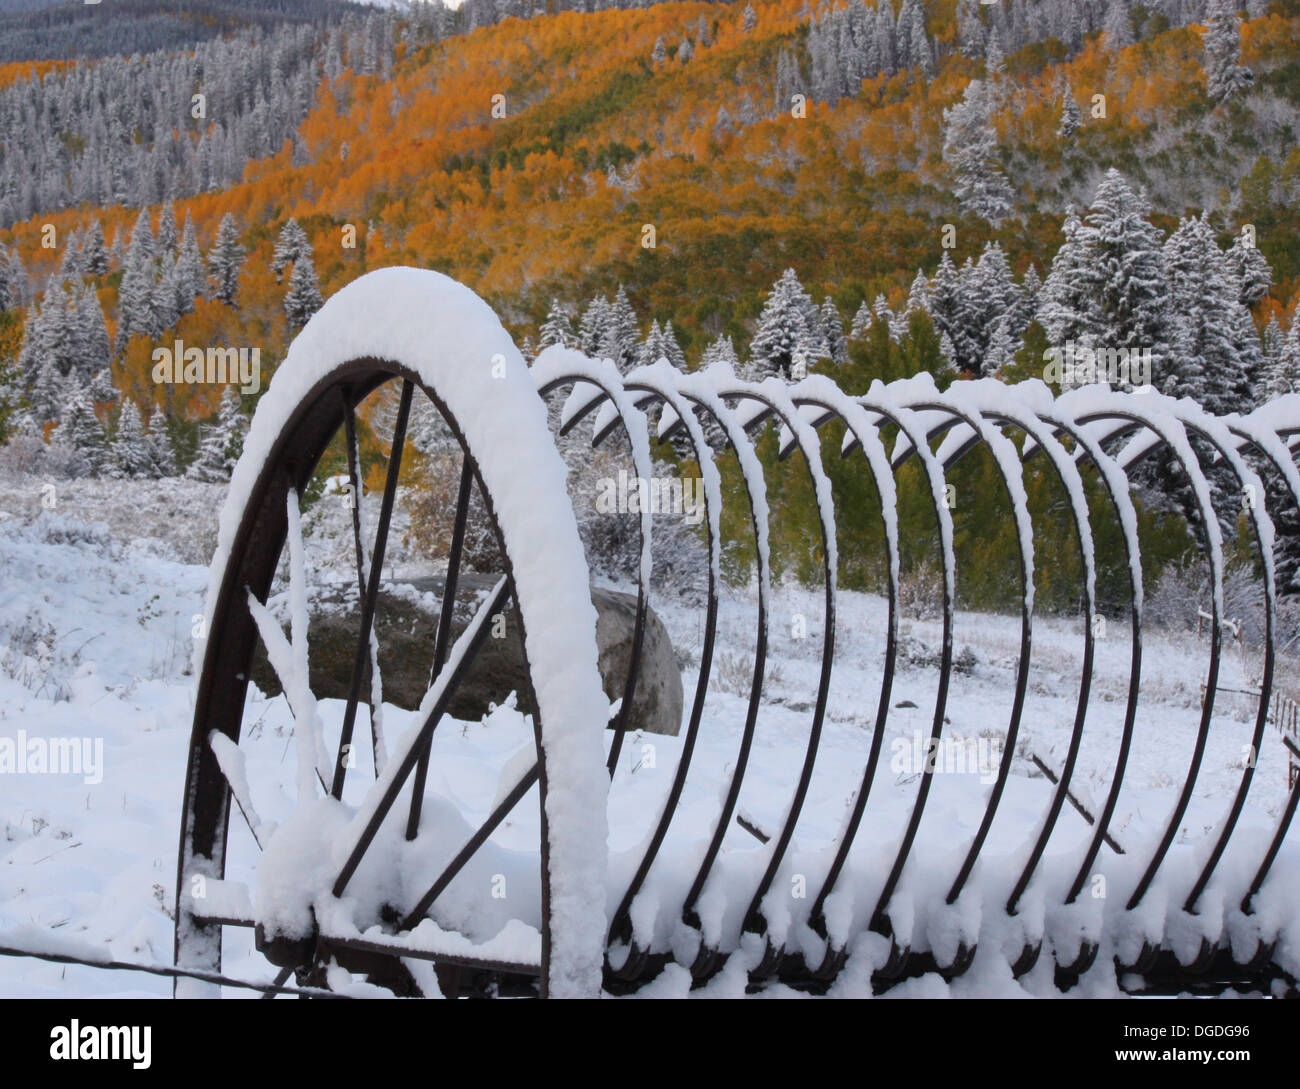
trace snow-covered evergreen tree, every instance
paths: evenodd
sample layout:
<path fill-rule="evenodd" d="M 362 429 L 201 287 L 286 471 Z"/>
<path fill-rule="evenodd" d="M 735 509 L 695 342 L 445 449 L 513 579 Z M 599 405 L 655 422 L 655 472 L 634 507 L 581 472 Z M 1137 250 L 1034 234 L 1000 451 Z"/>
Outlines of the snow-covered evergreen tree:
<path fill-rule="evenodd" d="M 309 251 L 300 254 L 294 262 L 289 287 L 284 300 L 284 309 L 291 328 L 299 328 L 305 325 L 310 319 L 324 304 L 312 258 Z"/>
<path fill-rule="evenodd" d="M 106 276 L 110 269 L 109 256 L 101 223 L 96 218 L 87 230 L 82 246 L 82 262 L 85 274 L 94 277 Z"/>
<path fill-rule="evenodd" d="M 187 212 L 175 269 L 176 291 L 176 305 L 178 313 L 183 314 L 191 312 L 194 307 L 194 300 L 203 293 L 205 282 L 204 262 L 198 246 L 195 231 L 188 212 Z"/>
<path fill-rule="evenodd" d="M 944 134 L 943 157 L 955 174 L 954 194 L 965 211 L 983 218 L 995 225 L 1011 211 L 1015 193 L 999 166 L 996 157 L 996 136 L 991 121 L 993 106 L 991 93 L 986 83 L 975 79 L 967 86 L 962 102 L 944 110 Z"/>
<path fill-rule="evenodd" d="M 635 365 L 639 353 L 640 337 L 637 319 L 624 287 L 621 283 L 614 299 L 607 312 L 598 352 L 601 357 L 611 359 L 622 373 Z"/>
<path fill-rule="evenodd" d="M 582 352 L 589 356 L 597 356 L 609 321 L 610 303 L 604 296 L 597 295 L 590 300 L 581 317 L 577 337 L 577 345 Z"/>
<path fill-rule="evenodd" d="M 176 476 L 178 471 L 175 449 L 168 428 L 166 419 L 159 407 L 155 405 L 148 422 L 148 433 L 146 442 L 151 464 L 151 476 L 164 478 Z"/>
<path fill-rule="evenodd" d="M 1237 0 L 1210 0 L 1210 8 L 1203 41 L 1204 55 L 1203 65 L 1207 80 L 1207 93 L 1214 102 L 1223 102 L 1253 85 L 1255 74 L 1241 63 L 1241 39 Z"/>
<path fill-rule="evenodd" d="M 566 305 L 552 298 L 546 318 L 539 330 L 539 351 L 554 345 L 569 347 L 575 343 L 575 335 L 573 331 L 571 311 Z"/>
<path fill-rule="evenodd" d="M 94 413 L 90 399 L 84 388 L 79 388 L 74 384 L 68 391 L 70 395 L 61 412 L 61 421 L 54 434 L 54 442 L 64 450 L 75 455 L 83 471 L 89 475 L 97 475 L 103 467 L 108 453 L 103 429 Z"/>
<path fill-rule="evenodd" d="M 285 269 L 296 262 L 301 256 L 312 254 L 312 248 L 305 232 L 294 218 L 290 218 L 281 229 L 274 248 L 270 267 L 276 278 L 277 283 L 281 281 Z"/>
<path fill-rule="evenodd" d="M 743 13 L 742 22 L 742 27 L 746 33 L 753 31 L 757 25 L 757 15 L 751 4 L 747 3 Z"/>
<path fill-rule="evenodd" d="M 860 339 L 866 336 L 870 329 L 874 319 L 871 308 L 864 299 L 856 312 L 850 326 L 849 336 L 853 339 Z"/>
<path fill-rule="evenodd" d="M 837 365 L 847 364 L 849 358 L 842 317 L 831 298 L 826 298 L 820 308 L 820 326 L 829 358 Z"/>
<path fill-rule="evenodd" d="M 117 350 L 121 350 L 133 335 L 155 336 L 161 329 L 155 309 L 155 278 L 153 262 L 150 252 L 152 245 L 152 234 L 147 218 L 142 215 L 132 235 L 131 242 L 123 261 L 123 273 L 119 288 L 118 309 Z"/>
<path fill-rule="evenodd" d="M 1236 236 L 1226 255 L 1229 268 L 1239 288 L 1238 299 L 1244 307 L 1253 308 L 1266 296 L 1272 284 L 1272 270 L 1267 260 L 1254 244 L 1249 235 L 1243 233 Z"/>
<path fill-rule="evenodd" d="M 1064 140 L 1072 140 L 1081 128 L 1083 124 L 1083 114 L 1074 96 L 1073 90 L 1067 80 L 1063 90 L 1061 119 L 1057 134 Z"/>
<path fill-rule="evenodd" d="M 244 421 L 239 409 L 239 398 L 233 387 L 227 387 L 223 394 L 216 420 L 202 427 L 198 455 L 185 474 L 192 479 L 211 482 L 228 481 L 242 447 L 244 428 Z"/>
<path fill-rule="evenodd" d="M 778 375 L 789 380 L 793 376 L 797 360 L 801 359 L 805 368 L 816 360 L 829 354 L 819 329 L 813 326 L 809 318 L 816 309 L 793 269 L 787 269 L 775 284 L 764 305 L 750 348 L 750 354 L 760 376 Z"/>
<path fill-rule="evenodd" d="M 178 239 L 176 218 L 172 201 L 168 200 L 163 205 L 159 214 L 157 234 L 157 244 L 159 257 L 175 256 Z"/>
<path fill-rule="evenodd" d="M 139 411 L 134 401 L 124 396 L 114 435 L 109 447 L 106 471 L 110 477 L 127 479 L 152 476 L 153 465 L 143 428 Z"/>
<path fill-rule="evenodd" d="M 237 308 L 240 273 L 245 262 L 245 251 L 240 241 L 238 227 L 232 214 L 227 213 L 220 222 L 214 243 L 208 259 L 208 267 L 215 284 L 212 298 Z"/>

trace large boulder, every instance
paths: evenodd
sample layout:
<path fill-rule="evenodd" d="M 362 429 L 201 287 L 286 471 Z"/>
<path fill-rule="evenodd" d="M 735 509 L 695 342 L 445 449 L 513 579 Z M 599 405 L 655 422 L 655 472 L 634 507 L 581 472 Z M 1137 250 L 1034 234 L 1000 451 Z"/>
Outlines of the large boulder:
<path fill-rule="evenodd" d="M 376 621 L 384 701 L 409 710 L 417 708 L 428 687 L 444 582 L 441 577 L 407 579 L 380 587 Z M 510 609 L 483 645 L 450 704 L 449 713 L 457 719 L 476 721 L 515 691 L 521 711 L 534 713 L 518 625 Z M 317 699 L 346 699 L 354 659 L 360 611 L 356 586 L 320 591 L 309 604 L 311 687 Z M 627 728 L 675 736 L 680 730 L 683 706 L 683 686 L 668 633 L 651 608 L 647 610 L 640 671 Z M 636 596 L 593 586 L 591 593 L 597 616 L 598 666 L 606 693 L 612 701 L 622 698 L 631 656 L 636 612 Z M 459 636 L 481 602 L 497 583 L 497 577 L 462 572 L 452 622 L 452 640 Z M 252 681 L 269 696 L 279 693 L 281 686 L 260 645 L 252 669 Z M 361 689 L 363 701 L 370 691 L 368 658 Z"/>

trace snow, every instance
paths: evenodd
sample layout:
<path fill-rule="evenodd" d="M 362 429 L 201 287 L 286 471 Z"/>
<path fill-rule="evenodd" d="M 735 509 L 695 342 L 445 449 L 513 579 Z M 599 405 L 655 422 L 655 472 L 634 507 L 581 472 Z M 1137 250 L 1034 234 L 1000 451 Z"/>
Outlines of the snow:
<path fill-rule="evenodd" d="M 326 376 L 352 359 L 375 358 L 408 367 L 448 406 L 475 458 L 502 529 L 524 625 L 526 651 L 534 674 L 548 768 L 546 809 L 550 827 L 553 935 L 551 978 L 555 995 L 592 994 L 598 989 L 603 952 L 600 886 L 603 880 L 606 776 L 603 766 L 603 730 L 608 708 L 596 667 L 595 612 L 590 600 L 588 571 L 565 487 L 565 472 L 524 360 L 490 308 L 468 289 L 439 273 L 409 267 L 372 271 L 337 292 L 299 334 L 258 405 L 223 509 L 205 613 L 209 628 L 240 518 L 275 442 L 302 398 Z"/>

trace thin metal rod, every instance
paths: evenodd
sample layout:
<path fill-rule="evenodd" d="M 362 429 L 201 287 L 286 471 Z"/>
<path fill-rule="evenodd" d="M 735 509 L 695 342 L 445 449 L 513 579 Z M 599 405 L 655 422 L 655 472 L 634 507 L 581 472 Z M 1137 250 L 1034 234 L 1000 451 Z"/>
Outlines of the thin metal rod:
<path fill-rule="evenodd" d="M 463 455 L 457 502 L 456 514 L 449 554 L 429 682 L 431 686 L 443 669 L 449 644 L 460 568 L 474 478 L 473 462 L 466 451 Z M 418 831 L 430 757 L 430 744 L 421 746 L 415 772 L 406 831 L 406 840 L 415 840 Z"/>
<path fill-rule="evenodd" d="M 363 671 L 370 647 L 370 638 L 387 540 L 395 498 L 414 387 L 409 379 L 403 378 L 401 396 L 388 466 L 388 471 L 374 547 L 371 557 L 368 584 L 361 605 L 361 625 L 355 652 L 347 704 L 343 721 L 331 792 L 336 799 L 341 798 L 348 765 L 348 753 L 352 740 Z"/>
<path fill-rule="evenodd" d="M 499 611 L 510 591 L 510 580 L 503 578 L 488 602 L 479 612 L 461 637 L 470 639 L 465 652 L 455 664 L 447 681 L 407 752 L 400 763 L 339 874 L 333 887 L 333 894 L 337 897 L 342 895 L 415 765 L 421 747 L 427 743 L 473 663 L 490 630 L 491 617 Z"/>

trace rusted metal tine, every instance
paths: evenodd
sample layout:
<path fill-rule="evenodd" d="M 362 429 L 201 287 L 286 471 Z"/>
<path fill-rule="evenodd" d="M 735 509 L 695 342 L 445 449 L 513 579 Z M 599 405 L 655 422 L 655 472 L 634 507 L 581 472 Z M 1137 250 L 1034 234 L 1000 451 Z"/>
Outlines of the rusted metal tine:
<path fill-rule="evenodd" d="M 380 801 L 336 879 L 333 889 L 334 896 L 341 896 L 373 839 L 415 766 L 422 747 L 426 744 L 444 715 L 456 691 L 471 667 L 490 630 L 490 618 L 500 610 L 511 590 L 510 579 L 503 578 L 485 606 L 480 611 L 462 637 L 468 635 L 469 641 L 465 654 L 456 662 L 445 685 L 381 797 Z"/>
<path fill-rule="evenodd" d="M 347 755 L 352 739 L 363 671 L 370 647 L 370 638 L 387 540 L 399 475 L 414 386 L 409 378 L 403 378 L 402 389 L 375 543 L 371 556 L 368 584 L 361 603 L 360 631 L 355 652 L 346 708 L 342 725 L 331 793 L 336 798 L 341 798 L 348 764 Z"/>
<path fill-rule="evenodd" d="M 449 646 L 458 579 L 473 487 L 474 471 L 473 463 L 467 451 L 463 455 L 453 534 L 450 546 L 441 607 L 429 680 L 430 687 L 441 672 Z M 407 841 L 417 838 L 430 757 L 430 744 L 426 743 L 420 747 L 411 797 L 406 834 Z"/>

